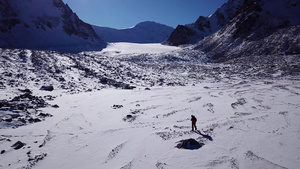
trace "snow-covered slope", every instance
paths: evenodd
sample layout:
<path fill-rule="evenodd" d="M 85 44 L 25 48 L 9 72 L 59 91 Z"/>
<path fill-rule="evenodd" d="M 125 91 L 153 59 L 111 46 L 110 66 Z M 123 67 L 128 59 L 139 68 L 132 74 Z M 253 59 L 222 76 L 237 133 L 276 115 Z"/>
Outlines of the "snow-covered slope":
<path fill-rule="evenodd" d="M 63 94 L 58 91 L 50 94 L 56 97 L 54 101 L 47 101 L 54 105 L 59 104 L 59 108 L 45 108 L 39 110 L 54 115 L 44 121 L 13 129 L 0 129 L 1 133 L 0 137 L 1 151 L 0 169 L 29 168 L 49 169 L 58 168 L 63 169 L 102 168 L 131 169 L 176 169 L 247 168 L 280 169 L 295 169 L 299 167 L 300 153 L 299 141 L 300 137 L 299 90 L 299 81 L 272 80 L 250 81 L 240 79 L 235 82 L 227 83 L 203 83 L 195 86 L 167 87 L 154 87 L 149 90 L 136 90 L 130 91 L 111 89 L 104 89 L 100 91 L 75 94 Z M 198 119 L 197 126 L 198 132 L 191 132 L 190 117 L 193 113 Z M 180 144 L 189 139 L 194 139 L 199 145 Z M 49 95 L 49 93 L 36 92 L 38 96 Z"/>
<path fill-rule="evenodd" d="M 195 49 L 201 50 L 207 53 L 210 58 L 215 60 L 222 61 L 236 57 L 247 56 L 269 55 L 273 54 L 277 55 L 296 54 L 300 54 L 300 22 L 299 18 L 300 12 L 300 4 L 298 0 L 261 0 L 257 1 L 247 0 L 230 0 L 220 8 L 212 15 L 205 17 L 200 16 L 198 20 L 195 23 L 183 26 L 178 26 L 165 43 L 173 45 L 190 44 L 198 43 L 195 47 Z"/>
<path fill-rule="evenodd" d="M 5 48 L 22 48 L 31 49 L 54 50 L 66 52 L 76 52 L 92 50 L 101 50 L 106 44 L 93 30 L 92 26 L 80 20 L 76 14 L 72 12 L 72 10 L 60 0 L 12 0 L 0 0 L 0 7 L 1 11 L 0 16 L 0 47 Z"/>
<path fill-rule="evenodd" d="M 196 45 L 196 48 L 207 52 L 210 57 L 214 59 L 226 60 L 234 57 L 247 56 L 270 55 L 279 54 L 283 55 L 292 54 L 300 54 L 300 21 L 299 17 L 300 13 L 300 2 L 296 0 L 262 0 L 257 2 L 245 1 L 240 9 L 240 12 L 224 27 L 214 34 L 205 38 Z"/>
<path fill-rule="evenodd" d="M 166 169 L 199 168 L 278 168 L 298 168 L 300 156 L 300 128 L 299 99 L 300 57 L 294 55 L 261 57 L 257 56 L 247 60 L 240 58 L 224 63 L 206 63 L 206 55 L 200 51 L 189 48 L 172 47 L 159 44 L 145 44 L 111 43 L 104 51 L 71 54 L 47 51 L 13 49 L 0 49 L 0 168 L 7 169 L 24 168 L 31 169 L 38 168 L 43 169 L 58 168 L 62 169 L 99 168 L 133 169 L 148 168 Z M 190 117 L 193 113 L 198 119 L 197 126 L 199 131 L 191 132 Z M 53 87 L 52 91 L 40 90 L 42 86 Z"/>
<path fill-rule="evenodd" d="M 93 26 L 94 29 L 98 35 L 108 42 L 122 42 L 143 43 L 159 43 L 167 39 L 170 35 L 174 28 L 161 24 L 155 22 L 147 21 L 146 22 L 142 22 L 131 28 L 123 29 L 116 29 L 104 27 L 97 26 Z"/>

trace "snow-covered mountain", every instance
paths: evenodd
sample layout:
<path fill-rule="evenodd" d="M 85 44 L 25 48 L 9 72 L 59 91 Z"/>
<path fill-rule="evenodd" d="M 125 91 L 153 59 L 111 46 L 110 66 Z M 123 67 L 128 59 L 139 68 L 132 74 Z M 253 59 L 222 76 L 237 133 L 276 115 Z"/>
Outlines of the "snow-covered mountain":
<path fill-rule="evenodd" d="M 221 59 L 220 61 L 236 57 L 243 56 L 271 55 L 278 54 L 282 55 L 291 54 L 300 54 L 300 0 L 271 0 L 249 1 L 245 0 L 236 16 L 225 26 L 213 35 L 207 37 L 196 45 L 196 48 L 207 52 L 210 57 L 214 59 Z"/>
<path fill-rule="evenodd" d="M 198 43 L 195 48 L 206 52 L 211 58 L 224 60 L 225 59 L 241 56 L 266 55 L 273 54 L 300 54 L 300 32 L 300 21 L 298 16 L 300 15 L 300 2 L 297 0 L 261 0 L 257 1 L 247 0 L 240 0 L 236 1 L 230 0 L 220 8 L 212 15 L 208 17 L 201 17 L 193 24 L 177 27 L 168 39 L 167 43 L 174 45 L 178 45 L 190 43 Z"/>
<path fill-rule="evenodd" d="M 143 43 L 159 43 L 167 39 L 170 35 L 174 29 L 174 28 L 165 25 L 150 21 L 144 21 L 146 22 L 142 22 L 131 28 L 123 29 L 117 29 L 105 27 L 96 26 L 92 26 L 98 35 L 108 42 L 122 42 Z"/>
<path fill-rule="evenodd" d="M 31 49 L 54 50 L 66 52 L 76 52 L 92 50 L 101 50 L 107 44 L 96 34 L 91 25 L 88 24 L 79 19 L 77 15 L 70 9 L 68 5 L 64 4 L 62 0 L 0 0 L 0 43 L 0 47 L 5 48 L 22 48 Z"/>
<path fill-rule="evenodd" d="M 44 50 L 18 49 L 0 49 L 0 169 L 49 169 L 58 168 L 62 169 L 103 168 L 130 169 L 152 168 L 161 169 L 236 168 L 293 169 L 299 167 L 300 153 L 300 112 L 300 57 L 293 52 L 289 55 L 273 55 L 261 56 L 260 49 L 269 47 L 272 41 L 285 43 L 285 49 L 296 51 L 300 38 L 290 39 L 299 34 L 298 18 L 293 18 L 294 13 L 299 14 L 297 10 L 299 1 L 270 0 L 276 8 L 269 9 L 269 1 L 258 1 L 254 4 L 245 0 L 238 14 L 219 30 L 194 46 L 179 47 L 154 44 L 110 43 L 102 51 L 89 51 L 77 53 L 66 53 Z M 96 40 L 97 35 L 89 25 L 81 22 L 61 0 L 0 0 L 1 26 L 1 40 L 18 44 L 26 43 L 22 36 L 26 37 L 28 42 L 26 47 L 46 49 L 64 49 L 57 46 L 34 46 L 37 41 L 43 45 L 50 42 L 54 44 L 61 43 L 68 44 L 64 50 L 80 49 L 85 50 L 90 49 L 80 45 L 88 41 Z M 206 50 L 212 58 L 214 50 L 244 51 L 246 47 L 234 48 L 238 43 L 262 45 L 251 47 L 255 56 L 234 58 L 221 63 L 213 63 L 202 50 Z M 283 15 L 278 12 L 283 20 L 266 20 L 260 17 L 265 8 L 276 11 L 284 5 L 288 7 Z M 191 131 L 191 114 L 198 118 L 197 125 L 198 131 Z M 69 42 L 77 39 L 83 39 L 78 46 Z M 183 30 L 193 35 L 193 30 L 183 25 Z M 202 28 L 209 33 L 208 26 Z M 265 2 L 261 9 L 256 7 Z M 270 41 L 258 43 L 261 39 Z M 277 12 L 270 12 L 271 17 Z M 263 35 L 261 30 L 268 30 Z M 23 36 L 21 32 L 29 34 Z M 59 34 L 64 41 L 60 41 Z"/>
<path fill-rule="evenodd" d="M 172 32 L 171 36 L 168 38 L 166 42 L 171 45 L 175 45 L 176 46 L 184 44 L 193 44 L 198 42 L 203 39 L 203 38 L 212 34 L 219 30 L 224 26 L 233 18 L 237 15 L 239 9 L 242 5 L 244 0 L 229 0 L 229 1 L 216 10 L 216 12 L 208 17 L 200 16 L 195 23 L 184 25 L 178 25 L 176 29 Z"/>

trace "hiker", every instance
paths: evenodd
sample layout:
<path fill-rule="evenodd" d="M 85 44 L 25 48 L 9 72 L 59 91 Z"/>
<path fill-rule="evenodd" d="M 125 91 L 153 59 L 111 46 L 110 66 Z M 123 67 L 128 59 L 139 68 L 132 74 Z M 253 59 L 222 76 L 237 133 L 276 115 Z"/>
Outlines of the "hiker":
<path fill-rule="evenodd" d="M 197 119 L 194 115 L 191 115 L 192 126 L 192 130 L 193 132 L 195 128 L 196 131 L 197 129 L 196 125 Z"/>

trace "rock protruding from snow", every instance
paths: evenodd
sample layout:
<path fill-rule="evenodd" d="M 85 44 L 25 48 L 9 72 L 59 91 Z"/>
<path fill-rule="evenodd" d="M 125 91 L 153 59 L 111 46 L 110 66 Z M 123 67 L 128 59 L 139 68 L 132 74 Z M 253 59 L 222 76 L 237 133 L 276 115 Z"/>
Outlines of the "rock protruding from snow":
<path fill-rule="evenodd" d="M 16 0 L 12 1 L 8 0 L 0 0 L 0 11 L 1 9 L 0 18 L 0 47 L 5 48 L 22 48 L 31 49 L 54 50 L 62 52 L 70 52 L 75 53 L 83 51 L 100 50 L 106 46 L 106 43 L 96 34 L 91 25 L 88 24 L 79 19 L 77 15 L 69 8 L 69 6 L 64 4 L 62 0 L 34 0 L 28 1 Z"/>
<path fill-rule="evenodd" d="M 94 26 L 93 27 L 97 34 L 105 40 L 105 41 L 110 42 L 122 42 L 143 43 L 159 43 L 167 39 L 170 35 L 174 29 L 174 28 L 165 25 L 150 21 L 144 21 L 146 22 L 142 22 L 131 28 L 123 29 L 115 29 L 106 27 Z"/>
<path fill-rule="evenodd" d="M 18 150 L 25 146 L 26 144 L 20 141 L 17 141 L 16 143 L 11 146 L 12 147 L 16 150 Z"/>
<path fill-rule="evenodd" d="M 39 108 L 44 108 L 50 105 L 41 97 L 35 96 L 30 93 L 25 93 L 18 96 L 17 96 L 10 100 L 0 100 L 0 129 L 5 128 L 10 128 L 10 127 L 14 128 L 28 124 L 33 123 L 39 122 L 43 120 L 48 117 L 49 117 L 53 116 L 47 113 L 43 113 Z"/>
<path fill-rule="evenodd" d="M 177 148 L 182 149 L 189 149 L 193 150 L 194 149 L 198 149 L 200 148 L 205 144 L 201 143 L 200 143 L 194 139 L 191 138 L 189 139 L 179 141 L 177 145 L 176 146 Z"/>
<path fill-rule="evenodd" d="M 41 90 L 48 91 L 53 91 L 54 89 L 55 88 L 51 85 L 49 86 L 43 86 L 39 89 Z"/>

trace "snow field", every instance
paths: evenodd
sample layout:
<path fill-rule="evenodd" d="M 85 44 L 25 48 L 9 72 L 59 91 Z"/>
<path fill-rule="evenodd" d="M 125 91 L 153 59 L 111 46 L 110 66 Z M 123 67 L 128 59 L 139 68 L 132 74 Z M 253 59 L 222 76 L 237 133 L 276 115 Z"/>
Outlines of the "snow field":
<path fill-rule="evenodd" d="M 47 153 L 46 157 L 34 164 L 38 168 L 121 168 L 160 168 L 172 169 L 189 168 L 295 168 L 299 165 L 300 115 L 298 111 L 300 98 L 299 93 L 298 82 L 282 81 L 259 81 L 261 82 L 235 83 L 205 83 L 194 86 L 174 87 L 154 87 L 149 90 L 136 89 L 132 91 L 112 89 L 105 89 L 95 92 L 89 92 L 77 94 L 63 94 L 55 99 L 51 104 L 57 104 L 61 107 L 57 109 L 49 108 L 43 110 L 54 115 L 45 121 L 13 129 L 1 129 L 1 139 L 9 138 L 12 142 L 0 141 L 4 148 L 8 148 L 15 142 L 19 140 L 27 144 L 24 148 L 17 150 L 10 149 L 1 156 L 0 168 L 16 168 L 29 166 L 27 154 L 37 155 Z M 194 150 L 184 149 L 179 149 L 175 147 L 179 140 L 193 138 L 202 143 L 202 147 Z M 193 113 L 198 119 L 197 126 L 202 135 L 191 131 L 190 117 Z M 136 118 L 126 118 L 128 114 Z"/>
<path fill-rule="evenodd" d="M 167 52 L 169 52 L 182 49 L 179 47 L 162 45 L 158 43 L 145 44 L 133 43 L 121 42 L 117 42 L 119 43 L 108 43 L 107 47 L 100 52 L 95 52 L 97 53 L 104 54 L 108 54 L 112 56 L 120 55 L 125 54 L 146 54 L 144 53 L 153 54 L 157 54 Z"/>

